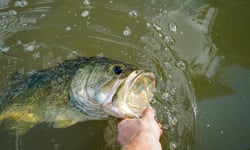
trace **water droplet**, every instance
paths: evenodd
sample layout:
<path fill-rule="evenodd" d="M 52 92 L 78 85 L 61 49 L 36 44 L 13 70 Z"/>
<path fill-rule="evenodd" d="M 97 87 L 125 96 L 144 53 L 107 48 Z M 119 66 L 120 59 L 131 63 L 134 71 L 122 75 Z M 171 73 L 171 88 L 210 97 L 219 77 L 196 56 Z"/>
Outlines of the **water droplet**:
<path fill-rule="evenodd" d="M 4 52 L 8 52 L 10 49 L 10 47 L 8 46 L 2 46 L 4 47 L 0 47 L 0 51 Z"/>
<path fill-rule="evenodd" d="M 174 126 L 177 124 L 178 120 L 176 117 L 173 117 L 171 121 L 171 124 Z"/>
<path fill-rule="evenodd" d="M 171 141 L 169 145 L 170 146 L 170 150 L 175 150 L 177 148 L 177 144 L 175 142 Z"/>
<path fill-rule="evenodd" d="M 24 50 L 27 51 L 29 51 L 30 52 L 35 50 L 36 48 L 36 42 L 34 41 L 31 42 L 23 45 L 24 46 Z"/>
<path fill-rule="evenodd" d="M 177 32 L 177 25 L 174 23 L 170 23 L 169 26 L 169 30 L 172 32 Z"/>
<path fill-rule="evenodd" d="M 43 14 L 41 14 L 40 18 L 42 19 L 43 18 L 47 15 Z"/>
<path fill-rule="evenodd" d="M 70 31 L 71 29 L 71 27 L 69 26 L 65 28 L 66 31 Z"/>
<path fill-rule="evenodd" d="M 221 129 L 220 134 L 224 134 L 224 131 L 222 130 Z"/>
<path fill-rule="evenodd" d="M 169 74 L 168 77 L 170 79 L 172 79 L 173 78 L 171 74 Z"/>
<path fill-rule="evenodd" d="M 176 91 L 177 89 L 178 88 L 174 87 L 170 89 L 170 94 L 174 96 L 175 94 L 176 96 Z"/>
<path fill-rule="evenodd" d="M 16 43 L 16 45 L 21 45 L 22 43 L 21 39 L 20 41 L 19 39 Z"/>
<path fill-rule="evenodd" d="M 24 7 L 28 5 L 28 2 L 25 0 L 19 0 L 21 1 L 17 1 L 14 3 L 14 7 Z"/>
<path fill-rule="evenodd" d="M 168 12 L 169 11 L 165 10 L 162 12 L 166 15 Z"/>
<path fill-rule="evenodd" d="M 87 17 L 89 15 L 89 11 L 87 10 L 86 10 L 82 12 L 81 16 L 83 17 Z"/>
<path fill-rule="evenodd" d="M 166 35 L 164 41 L 165 41 L 167 45 L 174 45 L 175 43 L 175 39 L 170 35 Z"/>
<path fill-rule="evenodd" d="M 86 5 L 90 5 L 90 4 L 89 0 L 83 0 L 83 4 Z"/>
<path fill-rule="evenodd" d="M 161 39 L 162 37 L 164 36 L 160 33 L 158 34 Z"/>
<path fill-rule="evenodd" d="M 153 26 L 157 31 L 161 31 L 162 29 L 162 27 L 156 24 L 153 24 Z"/>
<path fill-rule="evenodd" d="M 9 10 L 8 13 L 8 15 L 12 16 L 17 15 L 17 11 L 15 10 Z"/>
<path fill-rule="evenodd" d="M 172 68 L 171 64 L 168 62 L 164 62 L 164 65 L 167 70 L 171 70 Z"/>
<path fill-rule="evenodd" d="M 22 27 L 27 27 L 29 25 L 26 23 L 21 24 Z"/>
<path fill-rule="evenodd" d="M 169 129 L 169 125 L 164 125 L 166 124 L 162 125 L 162 129 L 167 130 Z"/>
<path fill-rule="evenodd" d="M 147 27 L 150 27 L 151 25 L 148 21 L 146 24 Z"/>
<path fill-rule="evenodd" d="M 72 51 L 72 52 L 68 54 L 67 58 L 70 59 L 77 57 L 78 55 L 77 51 Z"/>
<path fill-rule="evenodd" d="M 131 33 L 131 29 L 128 27 L 126 27 L 123 31 L 123 35 L 125 36 L 129 36 Z"/>
<path fill-rule="evenodd" d="M 32 56 L 35 61 L 37 59 L 40 58 L 40 52 L 34 52 Z"/>
<path fill-rule="evenodd" d="M 140 37 L 141 40 L 144 41 L 146 40 L 145 36 Z"/>
<path fill-rule="evenodd" d="M 168 92 L 164 92 L 162 95 L 162 99 L 166 99 L 169 98 L 169 93 Z"/>
<path fill-rule="evenodd" d="M 136 10 L 132 10 L 127 14 L 131 17 L 137 17 L 138 16 L 138 12 Z"/>
<path fill-rule="evenodd" d="M 166 47 L 164 49 L 166 52 L 170 50 L 168 49 L 170 48 Z"/>
<path fill-rule="evenodd" d="M 150 103 L 153 104 L 154 104 L 158 101 L 154 98 L 152 99 L 151 99 Z"/>
<path fill-rule="evenodd" d="M 176 66 L 177 64 L 177 68 L 178 66 L 181 70 L 185 70 L 186 68 L 186 64 L 183 60 L 179 60 L 181 61 L 177 62 Z"/>

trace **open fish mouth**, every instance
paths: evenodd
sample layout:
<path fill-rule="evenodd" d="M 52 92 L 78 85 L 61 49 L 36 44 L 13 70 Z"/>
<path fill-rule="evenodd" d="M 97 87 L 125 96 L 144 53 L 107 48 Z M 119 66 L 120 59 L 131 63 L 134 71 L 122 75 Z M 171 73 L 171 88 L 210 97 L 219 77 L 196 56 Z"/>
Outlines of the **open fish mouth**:
<path fill-rule="evenodd" d="M 106 107 L 106 112 L 114 116 L 121 117 L 119 118 L 132 117 L 136 117 L 138 118 L 142 116 L 143 111 L 146 107 L 150 106 L 150 102 L 153 97 L 153 95 L 155 87 L 155 77 L 153 73 L 151 72 L 147 72 L 140 70 L 136 70 L 129 74 L 128 76 L 118 88 L 114 96 L 113 95 L 112 103 L 110 107 Z"/>

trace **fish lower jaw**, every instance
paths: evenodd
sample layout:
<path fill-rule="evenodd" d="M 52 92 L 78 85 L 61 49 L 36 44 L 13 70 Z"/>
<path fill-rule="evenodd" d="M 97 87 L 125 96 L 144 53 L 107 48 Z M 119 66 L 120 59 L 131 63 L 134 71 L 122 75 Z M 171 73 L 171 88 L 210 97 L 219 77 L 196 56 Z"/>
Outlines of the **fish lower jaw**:
<path fill-rule="evenodd" d="M 120 118 L 126 118 L 126 115 L 122 114 L 118 108 L 114 106 L 110 103 L 103 105 L 103 108 L 106 113 L 112 116 L 114 116 Z"/>

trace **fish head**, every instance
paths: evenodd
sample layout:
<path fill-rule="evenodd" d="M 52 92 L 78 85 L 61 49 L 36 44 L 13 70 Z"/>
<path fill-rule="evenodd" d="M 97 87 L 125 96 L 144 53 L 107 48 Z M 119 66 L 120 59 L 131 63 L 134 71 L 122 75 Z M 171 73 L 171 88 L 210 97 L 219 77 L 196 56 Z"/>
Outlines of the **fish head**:
<path fill-rule="evenodd" d="M 115 94 L 112 98 L 112 101 L 104 104 L 104 110 L 108 113 L 114 116 L 121 118 L 128 118 L 126 117 L 134 118 L 134 117 L 138 118 L 142 116 L 143 112 L 143 111 L 146 107 L 150 106 L 150 101 L 152 100 L 155 87 L 155 77 L 153 73 L 151 72 L 140 70 L 134 70 L 127 76 L 126 77 L 120 85 Z"/>
<path fill-rule="evenodd" d="M 79 71 L 71 85 L 73 95 L 82 110 L 90 116 L 99 116 L 101 117 L 107 115 L 115 116 L 120 118 L 131 117 L 140 117 L 144 109 L 150 105 L 149 103 L 153 97 L 153 93 L 155 86 L 155 77 L 153 73 L 148 71 L 144 71 L 133 65 L 113 60 L 103 58 L 92 61 L 89 65 L 88 69 L 86 69 L 86 66 Z"/>

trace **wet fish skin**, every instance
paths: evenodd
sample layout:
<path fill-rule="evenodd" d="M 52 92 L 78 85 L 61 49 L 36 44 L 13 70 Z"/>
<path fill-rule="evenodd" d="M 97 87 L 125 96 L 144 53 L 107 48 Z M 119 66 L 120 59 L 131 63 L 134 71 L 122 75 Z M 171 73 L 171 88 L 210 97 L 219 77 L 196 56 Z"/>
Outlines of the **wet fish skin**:
<path fill-rule="evenodd" d="M 70 126 L 78 122 L 93 119 L 105 119 L 110 115 L 102 110 L 101 105 L 98 106 L 101 102 L 96 99 L 91 99 L 91 104 L 96 105 L 95 109 L 86 111 L 81 108 L 83 104 L 78 102 L 70 93 L 72 92 L 72 81 L 77 75 L 81 81 L 81 77 L 83 77 L 92 83 L 85 86 L 89 89 L 96 89 L 89 91 L 88 95 L 92 95 L 101 96 L 97 94 L 103 90 L 97 86 L 102 86 L 107 83 L 122 79 L 129 75 L 134 70 L 139 69 L 135 66 L 110 59 L 101 57 L 92 57 L 88 58 L 84 57 L 78 57 L 80 58 L 65 61 L 56 65 L 55 67 L 39 71 L 31 75 L 24 80 L 18 82 L 10 87 L 6 93 L 0 97 L 0 121 L 7 119 L 21 123 L 21 122 L 25 122 L 25 126 L 19 127 L 21 134 L 25 133 L 31 126 L 41 122 L 47 122 L 52 123 L 54 127 L 62 128 Z M 122 73 L 116 74 L 113 69 L 116 65 L 122 67 Z M 81 75 L 82 71 L 88 74 L 87 78 L 84 74 Z"/>

